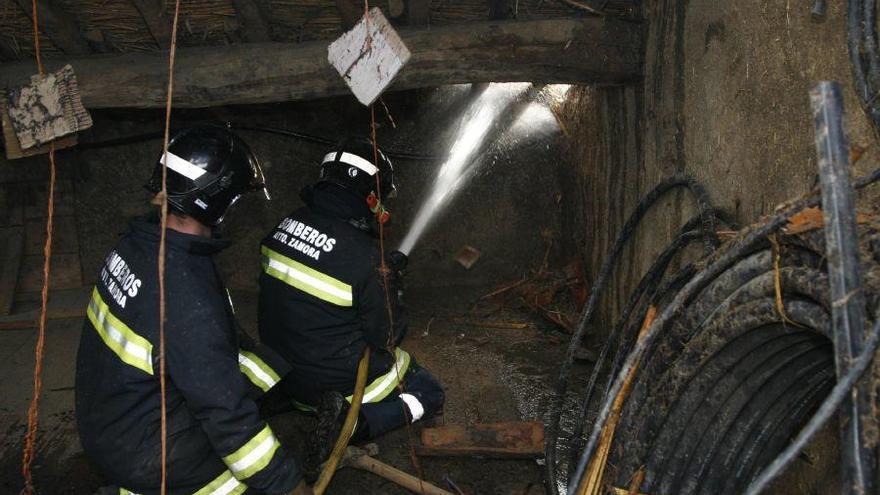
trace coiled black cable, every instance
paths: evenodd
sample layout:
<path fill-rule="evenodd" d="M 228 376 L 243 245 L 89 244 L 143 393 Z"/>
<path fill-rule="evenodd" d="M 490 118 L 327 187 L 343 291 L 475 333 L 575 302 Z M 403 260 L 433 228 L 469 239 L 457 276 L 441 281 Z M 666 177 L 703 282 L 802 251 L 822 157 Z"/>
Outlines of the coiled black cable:
<path fill-rule="evenodd" d="M 820 201 L 814 190 L 810 195 L 789 204 L 760 225 L 755 226 L 744 232 L 730 247 L 711 261 L 706 268 L 695 275 L 676 295 L 670 304 L 666 306 L 640 340 L 638 340 L 617 375 L 603 403 L 586 446 L 582 453 L 574 474 L 570 479 L 568 491 L 573 494 L 585 472 L 586 467 L 597 446 L 599 437 L 611 410 L 612 402 L 622 388 L 627 375 L 653 345 L 658 336 L 691 298 L 721 273 L 729 268 L 757 245 L 766 241 L 767 236 L 777 232 L 795 214 L 808 207 L 816 206 Z M 880 168 L 857 180 L 854 185 L 859 190 L 880 180 Z M 823 404 L 820 413 L 826 408 Z M 866 343 L 867 349 L 870 343 Z"/>
<path fill-rule="evenodd" d="M 715 220 L 712 214 L 713 208 L 707 192 L 693 177 L 685 175 L 675 175 L 661 182 L 645 196 L 641 200 L 625 223 L 606 258 L 592 287 L 590 296 L 585 306 L 571 339 L 561 367 L 556 390 L 550 407 L 551 415 L 545 449 L 545 467 L 547 488 L 552 493 L 558 493 L 557 478 L 556 454 L 561 416 L 575 354 L 580 347 L 587 327 L 591 320 L 601 294 L 621 254 L 626 243 L 633 234 L 645 215 L 657 201 L 669 191 L 679 188 L 686 188 L 691 194 L 697 204 L 703 233 L 713 233 L 715 229 Z M 707 251 L 713 250 L 716 242 L 711 234 L 704 236 Z"/>

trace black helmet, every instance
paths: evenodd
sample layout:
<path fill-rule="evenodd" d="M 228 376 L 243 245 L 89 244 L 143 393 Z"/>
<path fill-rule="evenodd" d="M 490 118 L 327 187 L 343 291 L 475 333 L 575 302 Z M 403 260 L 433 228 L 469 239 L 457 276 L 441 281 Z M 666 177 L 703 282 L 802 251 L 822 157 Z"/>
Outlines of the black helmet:
<path fill-rule="evenodd" d="M 374 156 L 374 147 L 372 141 L 366 138 L 349 138 L 342 141 L 330 152 L 325 155 L 322 162 L 319 182 L 331 182 L 354 192 L 359 196 L 365 198 L 371 195 L 379 197 L 381 192 L 381 200 L 394 196 L 396 189 L 392 163 L 381 150 L 376 149 L 377 156 Z M 381 191 L 376 190 L 376 175 L 378 171 Z M 378 158 L 378 169 L 374 162 L 374 158 Z"/>
<path fill-rule="evenodd" d="M 168 143 L 167 183 L 168 206 L 178 212 L 192 217 L 204 224 L 211 226 L 219 224 L 230 207 L 242 194 L 250 191 L 265 190 L 265 181 L 258 161 L 245 142 L 227 128 L 219 125 L 201 125 L 178 131 Z M 154 193 L 161 192 L 162 168 L 165 157 L 163 152 L 159 157 L 151 178 L 145 187 Z"/>

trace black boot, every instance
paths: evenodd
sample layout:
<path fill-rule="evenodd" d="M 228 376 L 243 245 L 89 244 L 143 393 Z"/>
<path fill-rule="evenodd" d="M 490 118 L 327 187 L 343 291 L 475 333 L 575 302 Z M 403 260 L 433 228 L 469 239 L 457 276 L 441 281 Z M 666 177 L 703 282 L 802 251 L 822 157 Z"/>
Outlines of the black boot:
<path fill-rule="evenodd" d="M 321 466 L 328 458 L 342 429 L 348 411 L 350 406 L 343 395 L 335 391 L 323 393 L 317 410 L 318 422 L 316 428 L 310 436 L 307 443 L 307 453 L 304 463 L 304 474 L 307 481 L 311 484 L 317 480 L 320 474 Z"/>

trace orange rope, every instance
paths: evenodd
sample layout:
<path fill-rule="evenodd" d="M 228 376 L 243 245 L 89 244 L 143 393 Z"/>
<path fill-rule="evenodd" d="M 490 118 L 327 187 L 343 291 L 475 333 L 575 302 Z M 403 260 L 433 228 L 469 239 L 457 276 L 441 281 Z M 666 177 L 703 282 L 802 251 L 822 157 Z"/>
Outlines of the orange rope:
<path fill-rule="evenodd" d="M 46 240 L 44 246 L 43 284 L 41 291 L 41 308 L 37 341 L 35 347 L 35 362 L 33 392 L 27 415 L 28 423 L 24 441 L 24 446 L 22 458 L 22 473 L 24 480 L 23 494 L 31 495 L 34 490 L 31 468 L 35 455 L 35 448 L 39 414 L 39 401 L 42 385 L 41 377 L 44 358 L 45 336 L 47 317 L 47 309 L 53 228 L 54 210 L 54 195 L 56 178 L 55 155 L 55 143 L 50 141 L 49 156 L 50 173 L 49 177 L 46 234 Z M 45 76 L 45 71 L 41 61 L 39 33 L 38 13 L 36 0 L 32 0 L 32 14 L 34 38 L 35 57 L 38 70 L 41 76 Z"/>
<path fill-rule="evenodd" d="M 180 0 L 176 0 L 169 57 L 169 73 L 167 90 L 165 124 L 163 147 L 164 157 L 162 171 L 162 187 L 159 194 L 161 215 L 160 224 L 160 238 L 158 260 L 159 294 L 159 357 L 160 379 L 161 409 L 161 480 L 160 491 L 161 495 L 165 495 L 167 488 L 167 420 L 166 397 L 165 352 L 165 332 L 166 312 L 165 289 L 165 276 L 166 237 L 168 209 L 167 198 L 167 174 L 168 150 L 173 89 L 173 72 L 175 56 Z"/>
<path fill-rule="evenodd" d="M 384 226 L 382 222 L 377 222 L 379 233 L 380 261 L 380 273 L 383 279 L 383 287 L 389 327 L 388 337 L 386 348 L 391 355 L 395 356 L 394 348 L 395 333 L 393 313 L 391 306 L 391 299 L 389 291 L 388 269 L 385 258 L 384 237 Z M 415 456 L 414 441 L 414 436 L 411 423 L 407 421 L 406 425 L 410 452 L 410 457 L 418 476 L 420 487 L 420 492 L 425 493 L 422 469 Z M 378 170 L 378 149 L 376 133 L 376 123 L 374 106 L 370 105 L 371 121 L 371 134 L 374 156 L 374 164 Z M 399 392 L 404 393 L 403 380 L 396 362 L 392 367 L 397 375 L 397 387 Z M 376 194 L 382 200 L 380 174 L 376 173 Z M 401 400 L 401 406 L 404 410 L 404 417 L 406 417 L 405 404 Z"/>

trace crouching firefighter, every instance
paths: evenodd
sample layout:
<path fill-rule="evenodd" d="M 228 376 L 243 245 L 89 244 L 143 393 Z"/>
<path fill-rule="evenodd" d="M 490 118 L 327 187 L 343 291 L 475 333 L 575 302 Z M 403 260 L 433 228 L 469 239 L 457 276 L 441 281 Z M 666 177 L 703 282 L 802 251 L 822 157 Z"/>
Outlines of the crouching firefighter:
<path fill-rule="evenodd" d="M 147 188 L 156 194 L 161 190 L 162 163 L 167 164 L 168 218 L 166 237 L 165 292 L 165 358 L 167 421 L 167 491 L 169 495 L 291 494 L 311 494 L 294 459 L 286 453 L 268 425 L 260 418 L 254 398 L 280 381 L 287 363 L 265 352 L 240 350 L 232 308 L 212 258 L 229 243 L 212 235 L 229 208 L 243 193 L 266 189 L 259 164 L 244 141 L 222 126 L 200 126 L 181 131 L 170 141 L 168 156 L 161 155 Z M 89 304 L 77 358 L 76 383 L 76 416 L 81 442 L 87 456 L 122 494 L 159 494 L 161 470 L 158 259 L 160 228 L 157 218 L 132 221 L 129 231 L 106 257 Z"/>
<path fill-rule="evenodd" d="M 441 385 L 405 351 L 397 347 L 407 331 L 405 310 L 399 299 L 406 256 L 399 252 L 388 254 L 388 288 L 384 287 L 376 227 L 390 218 L 382 203 L 395 192 L 392 163 L 380 150 L 374 165 L 374 147 L 368 139 L 346 139 L 322 159 L 319 180 L 300 194 L 306 205 L 287 216 L 265 237 L 261 246 L 263 271 L 260 278 L 259 323 L 261 341 L 285 358 L 293 369 L 279 387 L 296 401 L 300 407 L 318 411 L 318 427 L 310 440 L 305 467 L 309 478 L 317 475 L 316 467 L 326 459 L 339 432 L 353 392 L 359 361 L 366 347 L 371 348 L 369 374 L 353 442 L 364 441 L 436 413 L 444 402 Z"/>

